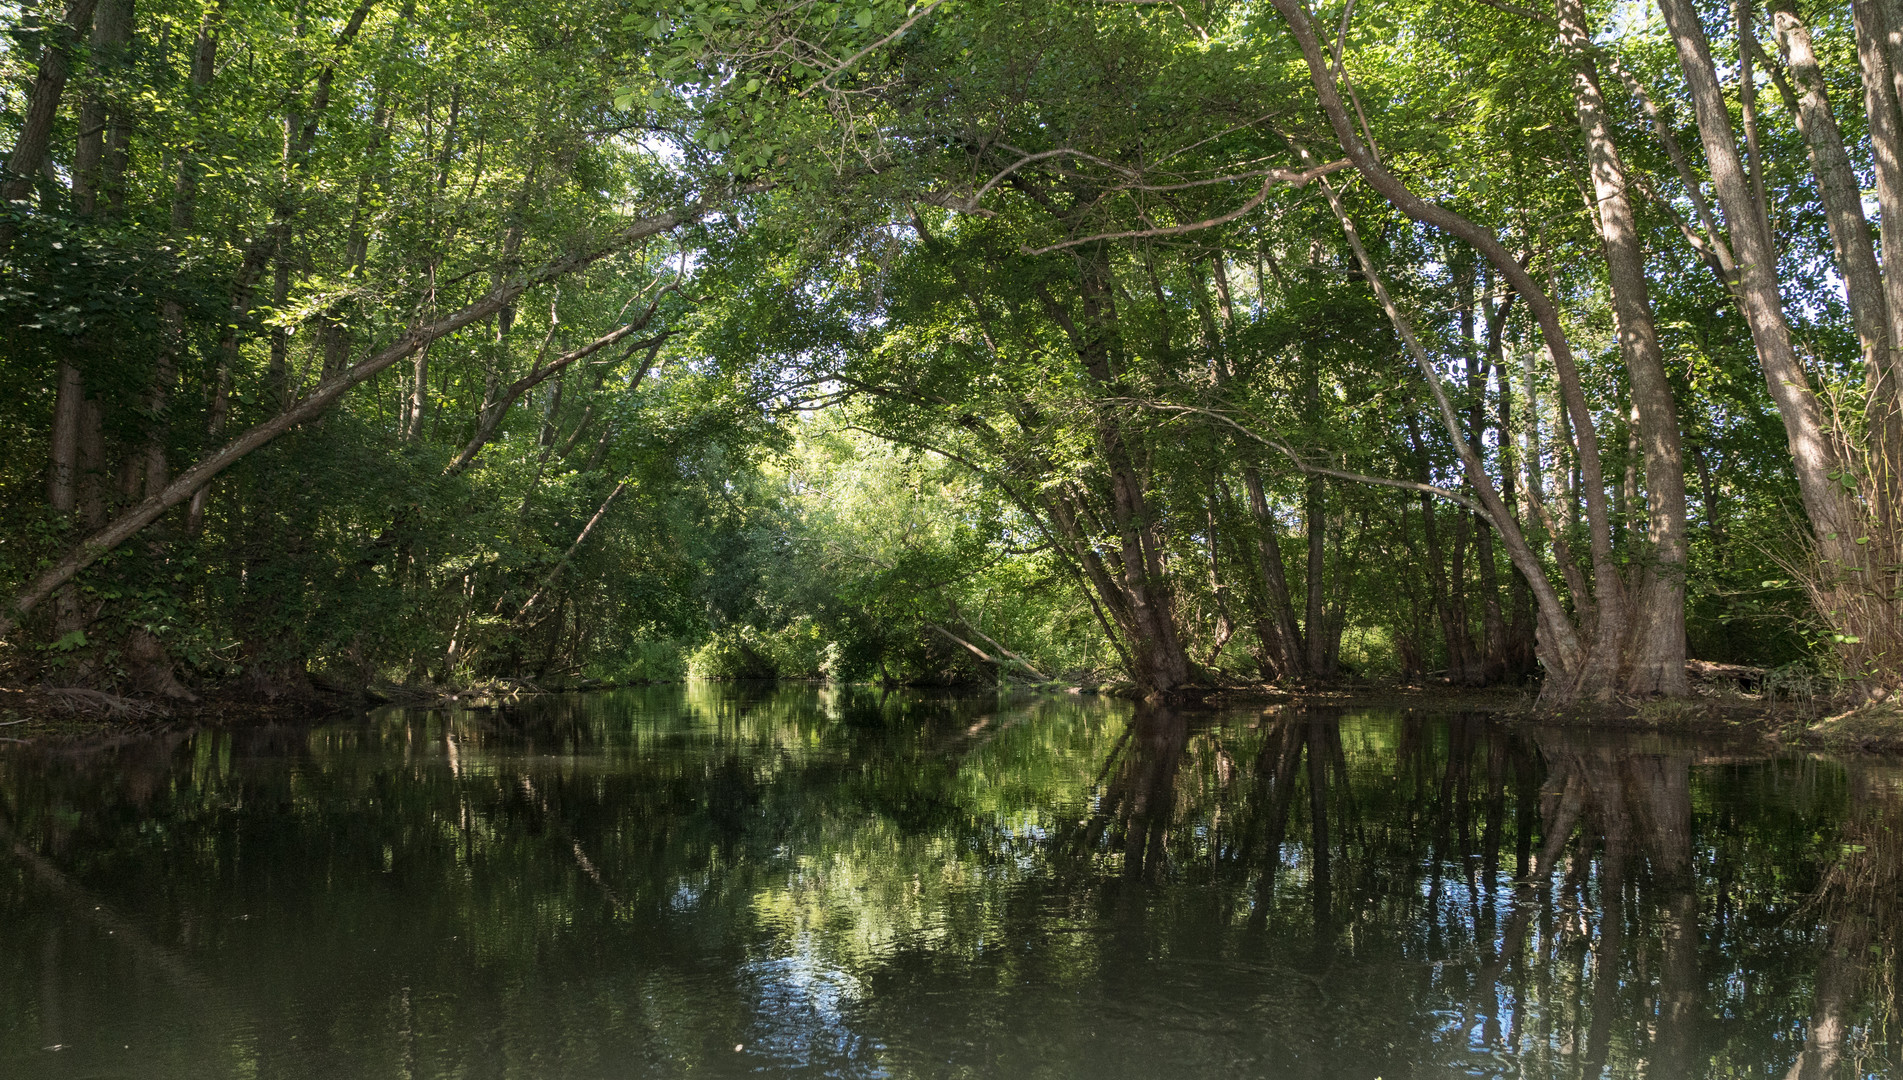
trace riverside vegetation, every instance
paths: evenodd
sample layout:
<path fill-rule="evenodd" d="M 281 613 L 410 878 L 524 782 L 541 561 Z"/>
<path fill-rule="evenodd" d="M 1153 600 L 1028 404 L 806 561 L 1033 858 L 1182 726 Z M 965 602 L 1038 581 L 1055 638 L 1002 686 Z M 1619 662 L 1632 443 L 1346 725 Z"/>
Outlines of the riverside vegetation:
<path fill-rule="evenodd" d="M 10 682 L 161 706 L 218 694 L 297 700 L 317 687 L 781 676 L 914 683 L 1125 683 L 1151 696 L 1262 682 L 1309 687 L 1354 678 L 1533 684 L 1548 705 L 1687 698 L 1687 659 L 1773 670 L 1767 681 L 1879 703 L 1903 686 L 1903 280 L 1886 266 L 1903 221 L 1903 3 L 1518 4 L 1497 0 L 1157 4 L 1029 0 L 608 0 L 68 0 L 9 8 L 0 119 L 12 141 L 0 182 L 0 628 Z"/>

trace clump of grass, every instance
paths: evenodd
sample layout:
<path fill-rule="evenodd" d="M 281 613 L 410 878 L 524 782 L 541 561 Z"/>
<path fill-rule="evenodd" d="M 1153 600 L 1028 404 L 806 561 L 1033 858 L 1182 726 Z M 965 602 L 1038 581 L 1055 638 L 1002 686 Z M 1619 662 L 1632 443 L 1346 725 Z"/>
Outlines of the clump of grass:
<path fill-rule="evenodd" d="M 1818 696 L 1820 680 L 1810 666 L 1802 662 L 1795 662 L 1766 670 L 1760 687 L 1766 699 L 1782 698 L 1805 707 L 1812 705 Z"/>
<path fill-rule="evenodd" d="M 1684 724 L 1703 718 L 1706 713 L 1705 706 L 1696 701 L 1680 698 L 1663 698 L 1644 702 L 1637 707 L 1636 714 L 1641 721 L 1660 726 L 1671 726 Z"/>
<path fill-rule="evenodd" d="M 1842 713 L 1827 717 L 1809 726 L 1805 733 L 1810 739 L 1830 745 L 1840 745 L 1870 748 L 1903 749 L 1903 703 L 1894 700 L 1867 703 Z"/>

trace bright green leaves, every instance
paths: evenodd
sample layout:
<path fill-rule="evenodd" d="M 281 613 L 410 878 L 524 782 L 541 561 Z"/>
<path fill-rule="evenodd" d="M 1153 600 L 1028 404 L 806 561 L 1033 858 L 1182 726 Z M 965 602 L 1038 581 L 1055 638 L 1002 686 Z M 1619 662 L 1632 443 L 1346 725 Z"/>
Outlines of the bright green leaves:
<path fill-rule="evenodd" d="M 839 2 L 834 0 L 796 6 L 761 4 L 756 0 L 660 0 L 621 17 L 622 25 L 643 38 L 644 66 L 656 73 L 666 88 L 648 101 L 667 100 L 668 107 L 644 106 L 668 117 L 667 128 L 680 133 L 714 167 L 743 176 L 784 158 L 792 162 L 839 154 L 841 144 L 858 140 L 877 127 L 878 99 L 855 92 L 889 77 L 891 53 L 935 24 L 931 21 L 916 22 L 901 36 L 893 32 L 926 14 L 924 5 L 908 5 L 901 0 Z M 617 109 L 644 107 L 641 94 L 624 87 L 612 96 Z M 883 49 L 876 47 L 890 36 L 896 39 Z M 745 99 L 745 109 L 732 108 Z"/>
<path fill-rule="evenodd" d="M 85 647 L 88 643 L 88 638 L 83 630 L 77 629 L 70 631 L 60 638 L 46 646 L 47 651 L 59 653 L 64 653 Z"/>

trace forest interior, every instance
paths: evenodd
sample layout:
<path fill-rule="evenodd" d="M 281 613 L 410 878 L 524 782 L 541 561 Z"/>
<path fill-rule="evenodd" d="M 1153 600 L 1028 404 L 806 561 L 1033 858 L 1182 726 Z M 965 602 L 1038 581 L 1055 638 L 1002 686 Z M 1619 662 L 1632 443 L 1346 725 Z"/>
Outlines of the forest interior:
<path fill-rule="evenodd" d="M 1886 709 L 1903 685 L 1903 280 L 1886 262 L 1903 237 L 1903 0 L 1523 4 L 1517 0 L 1268 0 L 607 0 L 34 0 L 4 9 L 0 201 L 0 682 L 119 714 L 363 692 L 487 693 L 699 678 L 1100 688 L 1171 699 L 1265 685 L 1519 686 L 1545 706 L 1664 703 L 1711 693 L 1700 672 L 1730 671 L 1750 689 Z"/>

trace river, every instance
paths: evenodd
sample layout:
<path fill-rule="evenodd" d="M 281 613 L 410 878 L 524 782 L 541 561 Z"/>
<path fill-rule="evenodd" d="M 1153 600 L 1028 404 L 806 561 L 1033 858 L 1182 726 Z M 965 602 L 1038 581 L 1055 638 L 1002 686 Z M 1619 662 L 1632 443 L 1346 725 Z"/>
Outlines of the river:
<path fill-rule="evenodd" d="M 1005 698 L 698 684 L 542 699 L 491 711 L 388 711 L 316 725 L 163 731 L 113 740 L 0 748 L 0 1076 L 185 1078 L 1034 1077 L 1849 1077 L 1903 1073 L 1897 1001 L 1903 920 L 1903 768 L 1890 761 L 1506 723 L 1484 715 L 1276 708 L 1186 712 L 1071 695 Z"/>

